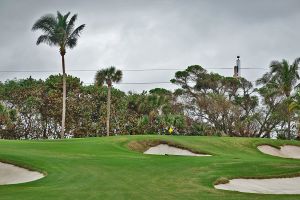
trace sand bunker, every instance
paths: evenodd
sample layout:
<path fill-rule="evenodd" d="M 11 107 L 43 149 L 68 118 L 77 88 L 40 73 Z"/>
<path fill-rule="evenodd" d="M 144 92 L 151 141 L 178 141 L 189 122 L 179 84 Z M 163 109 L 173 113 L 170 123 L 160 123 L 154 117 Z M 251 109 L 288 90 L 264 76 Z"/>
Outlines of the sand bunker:
<path fill-rule="evenodd" d="M 280 149 L 278 149 L 268 145 L 262 145 L 257 147 L 260 151 L 266 154 L 267 154 L 280 157 L 289 158 L 300 159 L 300 148 L 299 146 L 285 145 L 280 147 Z"/>
<path fill-rule="evenodd" d="M 163 155 L 172 155 L 189 156 L 210 156 L 212 155 L 201 154 L 197 154 L 187 150 L 170 146 L 166 144 L 159 144 L 159 145 L 152 147 L 150 147 L 146 152 L 145 150 L 144 154 Z"/>
<path fill-rule="evenodd" d="M 15 184 L 19 183 L 23 183 L 32 181 L 40 179 L 44 177 L 44 176 L 42 173 L 31 171 L 30 170 L 15 166 L 10 164 L 2 163 L 0 161 L 0 185 Z"/>
<path fill-rule="evenodd" d="M 229 183 L 215 185 L 215 188 L 218 189 L 226 190 L 243 192 L 250 193 L 273 194 L 300 194 L 300 177 L 295 177 L 293 178 L 283 178 L 261 179 L 234 179 L 229 181 Z M 262 145 L 257 147 L 261 152 L 274 156 L 289 158 L 300 159 L 300 147 L 291 145 L 286 145 L 282 146 L 278 149 L 268 145 Z"/>
<path fill-rule="evenodd" d="M 216 190 L 217 189 L 236 191 L 250 193 L 272 194 L 300 194 L 300 177 L 295 177 L 293 178 L 285 178 L 263 179 L 236 179 L 230 180 L 230 183 L 215 185 Z"/>

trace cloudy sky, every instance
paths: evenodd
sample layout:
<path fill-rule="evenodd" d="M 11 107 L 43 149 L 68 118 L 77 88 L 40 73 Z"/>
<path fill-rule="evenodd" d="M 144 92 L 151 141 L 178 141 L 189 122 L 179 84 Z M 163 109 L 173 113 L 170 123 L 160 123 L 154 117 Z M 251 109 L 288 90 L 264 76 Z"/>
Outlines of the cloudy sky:
<path fill-rule="evenodd" d="M 67 70 L 96 70 L 113 65 L 123 70 L 134 69 L 185 69 L 188 65 L 198 64 L 205 68 L 226 68 L 235 66 L 236 55 L 240 55 L 242 67 L 247 68 L 265 68 L 260 70 L 246 69 L 242 70 L 242 75 L 253 82 L 265 72 L 271 60 L 280 60 L 285 58 L 291 61 L 300 56 L 299 48 L 300 44 L 300 0 L 294 0 L 153 0 L 109 0 L 105 1 L 81 0 L 0 0 L 0 70 L 17 71 L 61 71 L 60 55 L 57 48 L 44 45 L 36 46 L 35 42 L 41 32 L 32 32 L 31 27 L 38 18 L 45 14 L 52 13 L 56 15 L 56 11 L 78 13 L 77 25 L 85 23 L 86 27 L 76 47 L 67 51 L 66 60 Z M 124 71 L 123 83 L 136 82 L 168 82 L 174 75 L 175 71 L 148 71 L 136 72 Z M 33 72 L 21 73 L 8 73 L 0 72 L 0 81 L 15 78 L 24 78 L 31 75 L 35 78 L 46 78 L 50 73 Z M 134 85 L 121 84 L 116 86 L 123 90 L 141 91 L 156 87 L 175 88 L 170 84 Z M 84 83 L 92 83 L 95 71 L 79 72 L 70 72 L 70 74 L 80 77 Z M 234 70 L 222 69 L 208 70 L 217 72 L 223 75 L 232 76 Z"/>

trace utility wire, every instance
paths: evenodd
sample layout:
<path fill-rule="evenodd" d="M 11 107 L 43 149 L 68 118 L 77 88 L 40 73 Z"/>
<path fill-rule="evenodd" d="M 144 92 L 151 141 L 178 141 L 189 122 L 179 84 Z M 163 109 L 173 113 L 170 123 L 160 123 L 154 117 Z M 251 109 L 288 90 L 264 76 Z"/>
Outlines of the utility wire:
<path fill-rule="evenodd" d="M 49 70 L 0 70 L 0 73 L 56 73 L 58 72 L 59 74 L 59 71 Z M 168 68 L 162 69 L 157 68 L 155 69 L 121 69 L 122 71 L 127 72 L 132 72 L 149 71 L 176 71 L 185 70 L 183 69 L 166 69 Z M 78 69 L 76 70 L 65 70 L 68 72 L 95 72 L 99 70 L 89 69 Z M 242 70 L 267 70 L 267 68 L 239 68 Z M 216 69 L 220 69 L 233 70 L 233 68 L 220 67 L 218 68 L 205 68 L 203 69 L 209 70 Z M 0 66 L 0 68 L 4 68 L 2 67 Z"/>
<path fill-rule="evenodd" d="M 162 81 L 160 82 L 124 82 L 116 83 L 114 84 L 121 85 L 140 85 L 155 84 L 173 84 L 170 82 Z M 82 83 L 85 85 L 92 85 L 95 83 Z"/>
<path fill-rule="evenodd" d="M 0 73 L 60 73 L 59 71 L 49 70 L 0 70 Z M 152 68 L 150 69 L 121 69 L 122 71 L 127 72 L 134 72 L 153 71 L 181 71 L 186 69 L 172 68 Z M 160 84 L 172 84 L 171 82 L 161 81 L 154 82 L 156 81 L 152 82 L 121 82 L 116 84 L 119 85 L 141 85 Z M 67 70 L 67 72 L 95 72 L 99 70 L 91 69 L 75 69 L 73 70 Z M 233 70 L 233 68 L 229 67 L 217 67 L 213 68 L 205 68 L 203 69 L 209 70 L 218 69 Z M 247 68 L 240 68 L 243 70 L 267 70 L 267 68 L 259 68 L 257 67 L 249 68 L 245 67 Z M 85 85 L 91 85 L 95 83 L 93 83 L 82 83 Z M 4 66 L 0 66 L 0 68 L 4 68 Z M 26 67 L 21 67 L 24 68 Z"/>
<path fill-rule="evenodd" d="M 156 69 L 120 69 L 123 71 L 133 72 L 136 71 L 171 71 L 184 70 L 182 69 L 162 69 L 158 68 Z M 59 71 L 51 70 L 0 70 L 0 72 L 5 72 L 10 73 L 10 72 L 14 73 L 17 72 L 15 73 L 23 72 L 21 73 L 26 72 L 57 72 Z M 77 69 L 75 70 L 67 70 L 65 71 L 72 72 L 95 72 L 99 70 L 91 69 Z M 0 68 L 2 68 L 1 66 Z"/>

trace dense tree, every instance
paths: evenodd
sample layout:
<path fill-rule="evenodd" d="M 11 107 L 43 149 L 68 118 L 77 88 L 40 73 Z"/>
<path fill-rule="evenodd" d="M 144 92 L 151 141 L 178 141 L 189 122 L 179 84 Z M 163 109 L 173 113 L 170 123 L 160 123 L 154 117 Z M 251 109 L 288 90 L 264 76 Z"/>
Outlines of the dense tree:
<path fill-rule="evenodd" d="M 63 82 L 63 98 L 62 102 L 63 106 L 62 111 L 61 134 L 61 138 L 65 137 L 64 136 L 65 127 L 66 107 L 66 80 L 65 61 L 64 57 L 66 53 L 67 48 L 73 49 L 77 44 L 77 40 L 85 26 L 85 23 L 75 28 L 75 22 L 77 19 L 77 14 L 73 15 L 69 20 L 70 12 L 63 16 L 60 12 L 57 12 L 57 17 L 51 14 L 45 15 L 35 22 L 32 28 L 33 31 L 40 30 L 44 33 L 38 37 L 36 44 L 38 45 L 42 43 L 45 43 L 51 46 L 58 46 L 59 50 L 62 60 Z"/>
<path fill-rule="evenodd" d="M 272 134 L 273 133 L 278 132 L 277 128 L 284 120 L 285 122 L 286 114 L 286 107 L 284 102 L 284 98 L 283 96 L 278 94 L 277 89 L 273 84 L 267 84 L 255 90 L 260 95 L 261 99 L 261 104 L 257 112 L 257 121 L 259 128 L 259 136 L 262 137 L 266 137 L 271 138 Z M 282 130 L 281 128 L 279 132 Z M 282 133 L 277 133 L 280 134 Z"/>
<path fill-rule="evenodd" d="M 16 123 L 16 110 L 7 108 L 5 105 L 1 104 L 0 105 L 0 138 L 11 139 L 13 139 L 13 137 L 11 137 L 15 127 Z"/>
<path fill-rule="evenodd" d="M 252 83 L 243 78 L 224 77 L 216 73 L 209 73 L 200 66 L 189 66 L 186 70 L 177 72 L 172 82 L 182 87 L 174 92 L 169 91 L 163 88 L 157 88 L 139 93 L 130 92 L 126 93 L 112 87 L 112 82 L 121 80 L 121 74 L 114 69 L 112 73 L 106 69 L 97 74 L 94 85 L 84 86 L 78 77 L 66 76 L 67 94 L 67 103 L 65 133 L 66 137 L 78 137 L 101 136 L 109 134 L 171 134 L 194 135 L 221 135 L 251 137 L 269 137 L 287 138 L 288 128 L 294 133 L 300 130 L 299 120 L 300 94 L 292 92 L 299 87 L 294 81 L 289 89 L 284 90 L 281 88 L 289 88 L 280 86 L 279 75 L 264 75 L 263 79 L 269 77 L 268 81 L 262 82 L 259 88 L 254 88 Z M 30 77 L 26 79 L 16 80 L 9 80 L 0 84 L 0 138 L 17 139 L 59 138 L 61 114 L 63 75 L 51 75 L 45 80 L 36 80 Z"/>
<path fill-rule="evenodd" d="M 293 99 L 289 106 L 289 111 L 292 112 L 296 113 L 297 117 L 298 118 L 296 122 L 297 130 L 297 139 L 300 140 L 300 94 L 299 89 L 298 91 L 293 97 Z"/>
<path fill-rule="evenodd" d="M 177 92 L 185 102 L 186 108 L 190 115 L 200 124 L 207 123 L 209 127 L 213 127 L 216 134 L 224 134 L 234 136 L 257 136 L 257 127 L 253 121 L 255 117 L 255 111 L 258 104 L 258 98 L 253 93 L 253 87 L 250 82 L 242 78 L 224 77 L 215 73 L 209 73 L 199 65 L 189 66 L 185 71 L 180 71 L 175 74 L 175 78 L 170 81 L 179 85 L 183 88 Z"/>

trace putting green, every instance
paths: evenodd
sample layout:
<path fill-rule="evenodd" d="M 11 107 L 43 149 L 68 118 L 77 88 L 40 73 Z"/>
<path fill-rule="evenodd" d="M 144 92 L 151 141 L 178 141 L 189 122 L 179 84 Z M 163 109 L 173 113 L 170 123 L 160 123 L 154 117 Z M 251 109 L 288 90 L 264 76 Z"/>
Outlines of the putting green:
<path fill-rule="evenodd" d="M 254 177 L 267 178 L 271 177 L 294 176 L 300 173 L 300 160 L 282 158 L 266 155 L 257 150 L 258 145 L 268 144 L 274 146 L 281 146 L 287 144 L 300 146 L 299 142 L 280 141 L 265 139 L 231 138 L 223 137 L 199 137 L 167 136 L 120 136 L 112 137 L 61 140 L 51 141 L 12 141 L 0 140 L 0 160 L 43 172 L 48 174 L 45 178 L 32 182 L 14 185 L 0 186 L 0 200 L 13 199 L 35 199 L 39 200 L 58 199 L 146 199 L 194 199 L 217 200 L 221 199 L 236 200 L 243 200 L 254 199 L 258 200 L 277 199 L 300 199 L 300 195 L 273 195 L 251 194 L 220 190 L 214 189 L 214 182 L 221 177 L 229 179 L 246 177 L 247 178 Z M 130 150 L 127 145 L 130 141 L 155 139 L 174 142 L 197 151 L 214 155 L 205 157 L 179 156 L 166 156 L 148 155 L 135 151 Z"/>

